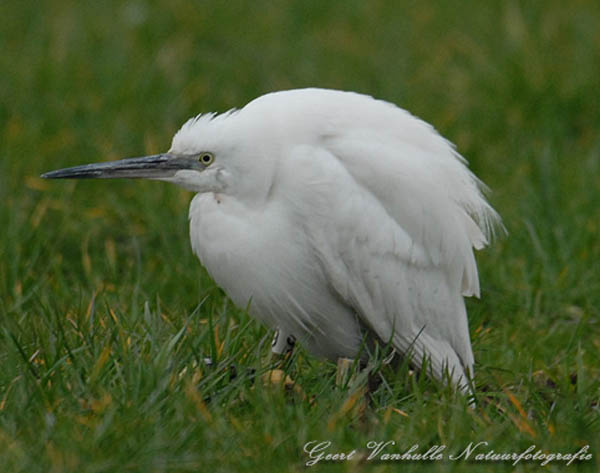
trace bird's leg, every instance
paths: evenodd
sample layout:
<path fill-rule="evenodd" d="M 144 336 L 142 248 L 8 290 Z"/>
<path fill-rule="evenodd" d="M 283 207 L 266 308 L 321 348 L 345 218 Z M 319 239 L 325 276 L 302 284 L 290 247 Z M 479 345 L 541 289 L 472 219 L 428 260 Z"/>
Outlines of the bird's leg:
<path fill-rule="evenodd" d="M 344 389 L 348 389 L 348 396 L 344 404 L 342 409 L 346 415 L 351 411 L 361 420 L 366 420 L 365 414 L 369 403 L 368 399 L 369 384 L 365 385 L 363 377 L 363 370 L 367 369 L 362 361 L 358 360 L 359 365 L 357 369 L 353 369 L 357 360 L 344 357 L 337 358 L 336 383 L 336 387 Z M 337 419 L 334 415 L 333 419 Z"/>
<path fill-rule="evenodd" d="M 368 400 L 372 400 L 371 396 L 375 393 L 382 381 L 380 370 L 383 366 L 387 365 L 396 366 L 398 361 L 395 350 L 392 350 L 390 354 L 381 361 L 381 365 L 374 365 L 361 360 L 359 362 L 358 370 L 352 373 L 352 370 L 355 360 L 343 357 L 337 359 L 336 384 L 339 388 L 347 386 L 360 389 Z"/>
<path fill-rule="evenodd" d="M 350 384 L 351 380 L 351 371 L 354 361 L 353 359 L 344 357 L 337 358 L 336 384 L 339 388 Z"/>
<path fill-rule="evenodd" d="M 280 329 L 276 329 L 272 343 L 271 359 L 273 362 L 273 366 L 263 377 L 264 382 L 268 384 L 283 385 L 287 392 L 293 391 L 302 397 L 304 397 L 303 391 L 285 372 L 281 367 L 284 363 L 292 354 L 296 341 L 294 336 Z"/>
<path fill-rule="evenodd" d="M 352 370 L 356 360 L 344 357 L 337 358 L 336 385 L 339 387 L 351 386 L 358 382 L 362 382 L 358 375 L 364 374 L 366 369 L 369 371 L 367 379 L 368 381 L 367 387 L 370 389 L 372 382 L 371 380 L 372 376 L 369 365 L 363 361 L 359 360 L 358 370 L 354 372 Z"/>
<path fill-rule="evenodd" d="M 274 337 L 272 343 L 271 356 L 273 361 L 280 363 L 291 355 L 293 351 L 296 341 L 294 335 L 288 333 L 278 328 L 275 332 Z"/>

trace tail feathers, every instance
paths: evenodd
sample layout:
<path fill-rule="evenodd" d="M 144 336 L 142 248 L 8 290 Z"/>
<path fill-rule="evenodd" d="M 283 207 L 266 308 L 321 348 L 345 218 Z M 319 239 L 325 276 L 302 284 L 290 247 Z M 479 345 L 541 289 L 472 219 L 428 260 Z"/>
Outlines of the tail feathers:
<path fill-rule="evenodd" d="M 454 349 L 445 341 L 437 340 L 422 331 L 408 345 L 406 338 L 395 334 L 393 342 L 396 349 L 410 357 L 416 368 L 421 370 L 425 365 L 433 378 L 444 383 L 449 381 L 462 392 L 466 395 L 473 394 L 470 382 L 473 375 L 473 358 L 470 347 L 468 351 L 470 355 L 469 359 L 462 361 Z"/>

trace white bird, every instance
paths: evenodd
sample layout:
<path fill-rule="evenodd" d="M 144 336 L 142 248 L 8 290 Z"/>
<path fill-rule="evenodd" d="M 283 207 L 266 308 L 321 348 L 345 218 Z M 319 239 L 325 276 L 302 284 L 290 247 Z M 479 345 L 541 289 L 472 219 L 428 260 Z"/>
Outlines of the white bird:
<path fill-rule="evenodd" d="M 391 343 L 396 351 L 409 356 L 418 369 L 427 359 L 431 374 L 442 381 L 448 373 L 453 383 L 468 392 L 467 382 L 473 374 L 473 357 L 463 296 L 480 296 L 478 274 L 473 250 L 485 247 L 501 219 L 482 195 L 483 184 L 467 169 L 465 160 L 431 126 L 392 104 L 355 93 L 320 89 L 304 89 L 271 93 L 255 99 L 241 109 L 220 114 L 204 114 L 188 120 L 174 136 L 170 150 L 164 154 L 74 167 L 43 174 L 47 178 L 146 178 L 172 182 L 196 193 L 189 209 L 191 247 L 215 281 L 239 307 L 249 307 L 250 314 L 280 334 L 272 350 L 281 352 L 298 340 L 310 353 L 333 360 L 358 357 L 364 336 L 372 342 Z"/>

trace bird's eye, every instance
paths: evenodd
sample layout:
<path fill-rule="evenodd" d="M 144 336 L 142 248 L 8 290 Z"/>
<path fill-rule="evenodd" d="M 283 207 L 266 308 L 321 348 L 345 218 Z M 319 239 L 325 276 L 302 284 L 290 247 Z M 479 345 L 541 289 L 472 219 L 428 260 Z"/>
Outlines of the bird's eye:
<path fill-rule="evenodd" d="M 199 161 L 203 164 L 207 166 L 211 164 L 214 160 L 214 156 L 210 153 L 202 153 L 200 156 Z"/>

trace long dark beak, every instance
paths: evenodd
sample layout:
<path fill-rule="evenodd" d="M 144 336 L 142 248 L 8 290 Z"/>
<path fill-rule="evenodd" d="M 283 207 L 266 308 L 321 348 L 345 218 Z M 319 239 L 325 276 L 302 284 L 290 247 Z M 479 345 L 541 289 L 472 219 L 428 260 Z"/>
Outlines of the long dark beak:
<path fill-rule="evenodd" d="M 156 179 L 172 177 L 178 170 L 189 169 L 201 171 L 206 167 L 194 156 L 184 156 L 165 153 L 150 156 L 126 159 L 115 161 L 82 165 L 53 171 L 42 174 L 41 178 L 54 179 L 115 178 L 145 178 Z"/>

